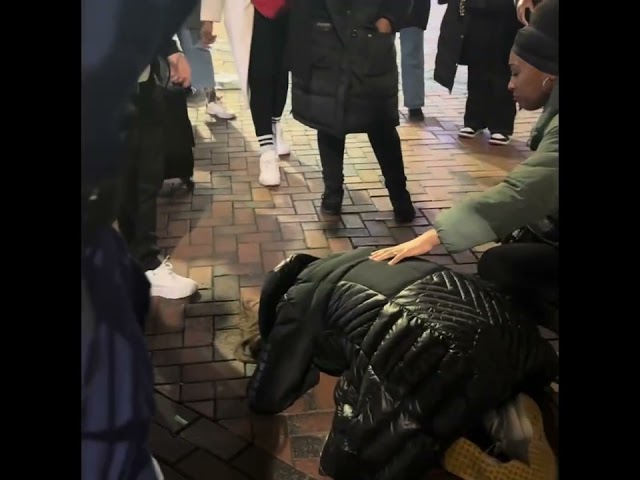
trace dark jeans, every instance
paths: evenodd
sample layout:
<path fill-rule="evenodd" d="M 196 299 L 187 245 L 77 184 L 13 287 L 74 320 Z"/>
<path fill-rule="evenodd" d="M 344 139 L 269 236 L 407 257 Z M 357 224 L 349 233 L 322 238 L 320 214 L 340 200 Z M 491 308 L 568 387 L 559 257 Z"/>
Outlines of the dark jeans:
<path fill-rule="evenodd" d="M 127 142 L 127 169 L 122 179 L 118 217 L 118 226 L 133 256 L 142 266 L 145 271 L 157 268 L 161 263 L 159 259 L 160 251 L 157 245 L 156 226 L 157 215 L 156 200 L 164 180 L 164 157 L 163 124 L 164 99 L 162 89 L 151 80 L 140 85 L 139 93 L 134 96 L 132 103 L 135 112 L 132 116 Z"/>
<path fill-rule="evenodd" d="M 388 124 L 379 124 L 368 133 L 369 140 L 381 169 L 391 200 L 397 199 L 406 193 L 406 182 L 400 138 L 395 126 Z M 342 192 L 344 179 L 343 171 L 345 143 L 345 137 L 337 137 L 322 131 L 318 131 L 317 136 L 319 152 L 322 166 L 322 173 L 326 191 L 333 192 Z"/>
<path fill-rule="evenodd" d="M 485 251 L 478 264 L 478 275 L 493 284 L 500 290 L 511 295 L 533 315 L 542 325 L 558 328 L 553 323 L 557 312 L 559 292 L 559 252 L 557 248 L 541 243 L 514 243 L 501 245 Z"/>
<path fill-rule="evenodd" d="M 275 19 L 268 19 L 255 10 L 248 77 L 248 81 L 250 92 L 250 108 L 257 137 L 272 135 L 272 119 L 281 117 L 285 106 L 288 90 L 288 70 L 285 60 L 285 52 L 288 30 L 288 15 L 284 14 Z"/>

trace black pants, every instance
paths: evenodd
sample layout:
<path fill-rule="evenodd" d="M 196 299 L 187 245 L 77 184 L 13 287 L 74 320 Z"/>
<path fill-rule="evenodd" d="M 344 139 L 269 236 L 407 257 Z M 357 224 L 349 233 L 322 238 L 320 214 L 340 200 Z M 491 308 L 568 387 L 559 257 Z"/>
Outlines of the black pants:
<path fill-rule="evenodd" d="M 548 326 L 557 311 L 559 283 L 559 252 L 557 248 L 541 243 L 513 243 L 498 246 L 490 249 L 484 253 L 478 264 L 478 275 L 493 284 L 500 290 L 511 295 L 531 313 L 542 324 Z"/>
<path fill-rule="evenodd" d="M 285 59 L 285 53 L 288 31 L 288 14 L 284 14 L 273 20 L 265 17 L 255 10 L 248 77 L 248 81 L 250 92 L 250 108 L 257 138 L 272 134 L 272 118 L 281 118 L 285 106 L 288 90 L 288 69 Z"/>
<path fill-rule="evenodd" d="M 508 59 L 515 36 L 520 26 L 514 11 L 512 15 L 472 11 L 469 15 L 468 24 L 463 46 L 462 63 L 468 65 L 468 94 L 464 118 L 464 126 L 476 129 L 488 128 L 491 133 L 500 133 L 509 136 L 513 134 L 516 111 L 516 104 L 508 87 L 511 75 Z"/>
<path fill-rule="evenodd" d="M 161 264 L 159 257 L 160 251 L 157 245 L 156 228 L 156 200 L 164 179 L 164 146 L 163 137 L 164 99 L 162 89 L 152 80 L 139 85 L 139 91 L 134 97 L 132 103 L 135 110 L 128 133 L 127 148 L 127 168 L 122 180 L 118 218 L 119 229 L 129 247 L 131 253 L 141 264 L 144 270 L 153 270 Z"/>
<path fill-rule="evenodd" d="M 394 125 L 381 123 L 368 133 L 368 137 L 381 169 L 391 200 L 398 199 L 406 195 L 406 182 L 400 138 Z M 326 192 L 342 192 L 344 180 L 343 169 L 344 161 L 345 137 L 337 137 L 322 131 L 318 131 L 317 136 L 318 145 L 322 168 L 322 172 Z"/>

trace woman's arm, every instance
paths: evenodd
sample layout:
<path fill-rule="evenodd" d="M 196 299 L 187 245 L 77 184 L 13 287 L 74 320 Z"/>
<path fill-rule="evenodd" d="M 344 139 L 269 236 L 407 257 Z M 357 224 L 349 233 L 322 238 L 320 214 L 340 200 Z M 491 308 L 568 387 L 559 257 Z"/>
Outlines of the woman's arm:
<path fill-rule="evenodd" d="M 542 218 L 558 205 L 558 145 L 559 125 L 557 119 L 549 127 L 537 150 L 526 160 L 497 185 L 479 194 L 469 196 L 459 204 L 440 214 L 434 222 L 441 243 L 451 252 L 458 252 L 503 238 L 517 229 Z"/>
<path fill-rule="evenodd" d="M 440 214 L 434 222 L 435 229 L 426 232 L 415 239 L 396 246 L 378 250 L 371 255 L 372 259 L 379 261 L 391 259 L 390 263 L 395 264 L 405 258 L 427 254 L 435 245 L 443 244 L 450 253 L 459 252 L 503 238 L 517 229 L 542 218 L 557 207 L 559 183 L 558 170 L 559 120 L 557 116 L 550 124 L 537 150 L 526 160 L 497 185 L 479 194 L 468 196 L 465 200 Z"/>

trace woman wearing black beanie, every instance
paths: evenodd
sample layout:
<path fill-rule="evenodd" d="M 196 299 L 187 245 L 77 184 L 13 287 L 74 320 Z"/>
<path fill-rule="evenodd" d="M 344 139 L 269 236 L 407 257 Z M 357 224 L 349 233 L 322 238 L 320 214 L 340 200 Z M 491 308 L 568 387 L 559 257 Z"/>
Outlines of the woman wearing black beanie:
<path fill-rule="evenodd" d="M 558 17 L 559 0 L 544 0 L 535 8 L 530 24 L 518 31 L 509 60 L 512 75 L 508 86 L 519 105 L 526 110 L 544 109 L 532 133 L 530 144 L 533 154 L 515 169 L 499 184 L 479 194 L 471 195 L 436 218 L 434 228 L 411 241 L 375 252 L 371 257 L 376 260 L 391 259 L 391 263 L 396 263 L 407 257 L 423 255 L 441 243 L 451 254 L 492 242 L 503 241 L 501 245 L 485 252 L 478 265 L 479 274 L 499 287 L 534 301 L 544 297 L 545 308 L 551 302 L 552 316 L 541 319 L 555 323 L 555 306 L 557 299 L 557 284 L 559 233 L 559 110 Z"/>

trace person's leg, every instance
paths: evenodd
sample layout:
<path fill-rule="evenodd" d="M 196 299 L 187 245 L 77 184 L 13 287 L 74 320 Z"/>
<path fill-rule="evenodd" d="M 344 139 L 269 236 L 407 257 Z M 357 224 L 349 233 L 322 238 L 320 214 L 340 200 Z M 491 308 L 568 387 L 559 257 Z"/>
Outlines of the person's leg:
<path fill-rule="evenodd" d="M 470 138 L 475 136 L 487 127 L 486 118 L 490 92 L 489 86 L 490 86 L 488 73 L 482 65 L 478 65 L 472 62 L 468 67 L 468 83 L 467 87 L 468 91 L 464 117 L 464 127 L 460 130 L 459 135 L 464 138 Z"/>
<path fill-rule="evenodd" d="M 272 121 L 274 109 L 274 93 L 276 82 L 276 74 L 274 56 L 276 52 L 275 46 L 274 21 L 263 16 L 256 10 L 254 16 L 253 34 L 251 46 L 248 77 L 250 100 L 250 109 L 261 153 L 259 182 L 265 186 L 275 186 L 280 184 L 280 174 L 277 155 L 274 143 Z"/>
<path fill-rule="evenodd" d="M 495 286 L 501 291 L 512 295 L 539 323 L 557 330 L 557 302 L 559 283 L 559 253 L 557 248 L 541 243 L 511 243 L 497 246 L 486 251 L 482 256 L 478 264 L 478 275 Z"/>
<path fill-rule="evenodd" d="M 491 108 L 487 116 L 487 127 L 491 134 L 490 143 L 496 145 L 504 145 L 508 144 L 513 133 L 517 108 L 512 94 L 508 89 L 511 73 L 509 65 L 509 58 L 512 46 L 516 35 L 521 26 L 517 18 L 511 15 L 502 15 L 494 19 L 496 33 L 494 41 L 495 45 L 491 52 L 490 67 Z"/>
<path fill-rule="evenodd" d="M 478 264 L 478 274 L 501 289 L 524 292 L 537 289 L 542 287 L 546 288 L 558 285 L 558 266 L 559 258 L 558 249 L 549 245 L 541 243 L 509 243 L 494 247 L 484 252 Z"/>
<path fill-rule="evenodd" d="M 151 80 L 141 86 L 139 108 L 139 124 L 137 196 L 135 223 L 135 234 L 130 245 L 132 254 L 142 266 L 151 285 L 151 295 L 175 300 L 193 295 L 197 289 L 197 282 L 175 274 L 170 263 L 160 260 L 160 250 L 157 243 L 156 226 L 157 212 L 156 201 L 164 179 L 164 151 L 165 147 L 164 122 L 164 91 Z"/>
<path fill-rule="evenodd" d="M 286 51 L 289 27 L 288 29 L 289 14 L 283 14 L 274 21 L 274 53 L 273 58 L 275 75 L 273 96 L 272 127 L 277 154 L 280 156 L 290 155 L 290 148 L 284 139 L 281 121 L 287 99 L 289 80 L 289 70 L 286 61 Z"/>
<path fill-rule="evenodd" d="M 424 106 L 425 92 L 424 63 L 424 31 L 416 27 L 411 27 L 400 30 L 401 62 L 402 86 L 404 97 L 404 105 L 409 111 L 409 118 L 413 121 L 420 121 L 425 118 L 421 108 Z"/>
<path fill-rule="evenodd" d="M 117 207 L 116 212 L 117 216 L 118 230 L 130 248 L 135 232 L 135 221 L 137 210 L 137 182 L 138 175 L 137 171 L 138 151 L 138 119 L 137 96 L 131 98 L 132 99 L 128 108 L 129 111 L 125 147 L 125 166 L 118 185 Z"/>
<path fill-rule="evenodd" d="M 344 181 L 343 170 L 345 143 L 345 137 L 337 137 L 325 132 L 319 130 L 317 133 L 317 140 L 322 169 L 322 174 L 325 187 L 321 207 L 324 212 L 331 215 L 339 215 L 341 212 L 343 197 L 343 185 Z"/>
<path fill-rule="evenodd" d="M 183 35 L 188 36 L 189 48 L 188 53 L 185 51 L 192 70 L 192 88 L 199 92 L 203 92 L 208 114 L 216 118 L 224 120 L 232 120 L 236 118 L 235 114 L 227 110 L 221 101 L 217 94 L 215 86 L 215 74 L 211 47 L 203 45 L 200 40 L 200 31 L 197 29 L 189 29 Z"/>
<path fill-rule="evenodd" d="M 130 244 L 131 253 L 141 264 L 145 271 L 153 270 L 161 266 L 160 251 L 157 245 L 156 228 L 156 200 L 164 179 L 163 141 L 162 130 L 162 90 L 151 80 L 140 85 L 140 92 L 138 98 L 138 134 L 135 164 L 137 176 L 135 184 L 136 189 L 134 213 L 135 233 Z"/>
<path fill-rule="evenodd" d="M 412 203 L 410 195 L 406 188 L 406 181 L 400 137 L 395 126 L 390 124 L 380 123 L 370 130 L 368 137 L 381 169 L 394 211 L 395 219 L 400 223 L 407 223 L 412 221 L 415 217 L 415 210 Z"/>

